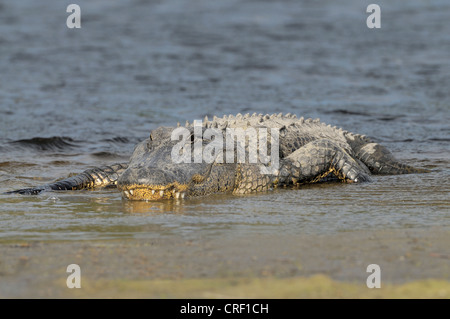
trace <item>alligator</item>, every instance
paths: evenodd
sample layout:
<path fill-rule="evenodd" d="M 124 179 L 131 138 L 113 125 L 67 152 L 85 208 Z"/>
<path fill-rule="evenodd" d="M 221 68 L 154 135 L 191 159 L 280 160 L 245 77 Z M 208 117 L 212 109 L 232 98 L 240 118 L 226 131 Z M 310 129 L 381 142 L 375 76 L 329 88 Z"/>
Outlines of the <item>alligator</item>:
<path fill-rule="evenodd" d="M 226 115 L 220 118 L 215 117 L 211 120 L 196 121 L 175 127 L 160 127 L 151 131 L 150 136 L 136 146 L 128 163 L 121 163 L 89 169 L 77 175 L 42 186 L 17 190 L 8 193 L 32 195 L 51 190 L 73 190 L 104 187 L 116 187 L 126 199 L 147 201 L 165 199 L 180 200 L 187 197 L 202 196 L 217 193 L 245 194 L 267 191 L 280 187 L 298 187 L 304 184 L 334 181 L 353 183 L 371 182 L 373 174 L 383 174 L 387 175 L 430 172 L 426 169 L 413 167 L 399 162 L 388 149 L 366 136 L 349 132 L 340 128 L 322 123 L 319 119 L 303 119 L 289 113 L 285 115 L 281 114 Z M 252 142 L 265 153 L 254 161 L 249 161 Z M 199 145 L 201 151 L 209 150 L 209 160 L 196 158 Z M 248 137 L 256 128 L 260 133 L 257 141 Z M 240 151 L 244 151 L 244 160 L 238 157 Z M 221 152 L 225 145 L 227 149 Z"/>

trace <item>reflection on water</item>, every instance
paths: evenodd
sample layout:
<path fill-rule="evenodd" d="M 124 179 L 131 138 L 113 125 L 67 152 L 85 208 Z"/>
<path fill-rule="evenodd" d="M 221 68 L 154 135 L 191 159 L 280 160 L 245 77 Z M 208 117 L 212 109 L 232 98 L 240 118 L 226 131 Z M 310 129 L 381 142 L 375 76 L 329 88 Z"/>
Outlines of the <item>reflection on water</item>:
<path fill-rule="evenodd" d="M 318 118 L 327 123 L 370 136 L 387 146 L 399 158 L 410 164 L 435 169 L 432 174 L 376 177 L 374 183 L 363 185 L 329 184 L 244 196 L 217 195 L 204 198 L 149 203 L 126 201 L 114 190 L 49 193 L 36 197 L 0 196 L 0 241 L 19 240 L 68 240 L 114 238 L 161 237 L 175 233 L 190 236 L 234 235 L 242 232 L 299 233 L 324 233 L 365 229 L 420 227 L 449 224 L 449 211 L 450 69 L 450 27 L 446 14 L 450 8 L 449 2 L 398 1 L 389 4 L 389 10 L 382 10 L 383 26 L 378 30 L 369 30 L 365 25 L 366 13 L 359 0 L 332 2 L 202 1 L 187 4 L 182 1 L 139 2 L 131 1 L 79 3 L 83 13 L 81 30 L 67 30 L 60 18 L 66 7 L 31 1 L 12 2 L 0 5 L 0 57 L 1 78 L 0 93 L 0 192 L 47 183 L 95 166 L 127 161 L 136 143 L 149 135 L 150 130 L 159 126 L 231 113 L 294 113 L 300 116 Z"/>
<path fill-rule="evenodd" d="M 229 236 L 248 232 L 295 234 L 330 233 L 366 229 L 405 228 L 442 225 L 449 222 L 448 205 L 449 180 L 438 182 L 439 172 L 426 175 L 388 176 L 376 178 L 374 183 L 362 185 L 342 184 L 338 183 L 307 186 L 299 189 L 289 190 L 280 190 L 259 194 L 242 196 L 220 195 L 174 201 L 142 202 L 121 199 L 119 194 L 111 190 L 106 191 L 56 192 L 34 197 L 26 197 L 14 196 L 0 199 L 2 210 L 0 217 L 0 240 L 88 240 L 114 238 L 159 238 L 173 234 L 179 234 L 189 237 L 203 237 L 220 235 Z"/>

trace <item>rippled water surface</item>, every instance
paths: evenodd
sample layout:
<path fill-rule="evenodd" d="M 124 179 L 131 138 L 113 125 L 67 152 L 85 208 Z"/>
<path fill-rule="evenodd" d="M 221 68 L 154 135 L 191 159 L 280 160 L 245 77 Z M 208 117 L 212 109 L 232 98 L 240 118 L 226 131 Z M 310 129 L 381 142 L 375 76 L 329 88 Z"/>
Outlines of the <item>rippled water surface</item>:
<path fill-rule="evenodd" d="M 12 1 L 0 3 L 0 192 L 47 183 L 98 165 L 127 161 L 136 143 L 148 136 L 151 129 L 208 116 L 239 113 L 294 113 L 300 116 L 318 118 L 327 123 L 370 136 L 387 147 L 403 162 L 433 169 L 431 174 L 375 177 L 373 183 L 361 185 L 328 184 L 240 197 L 220 195 L 174 202 L 143 203 L 126 201 L 114 190 L 45 193 L 36 197 L 9 195 L 0 195 L 0 242 L 22 239 L 51 240 L 73 239 L 148 238 L 184 234 L 188 237 L 255 232 L 282 233 L 327 233 L 366 229 L 425 227 L 449 224 L 450 126 L 450 4 L 446 1 L 379 1 L 382 11 L 382 29 L 373 30 L 366 27 L 366 4 L 359 1 L 215 1 L 80 1 L 83 28 L 70 30 L 65 26 L 67 1 Z"/>

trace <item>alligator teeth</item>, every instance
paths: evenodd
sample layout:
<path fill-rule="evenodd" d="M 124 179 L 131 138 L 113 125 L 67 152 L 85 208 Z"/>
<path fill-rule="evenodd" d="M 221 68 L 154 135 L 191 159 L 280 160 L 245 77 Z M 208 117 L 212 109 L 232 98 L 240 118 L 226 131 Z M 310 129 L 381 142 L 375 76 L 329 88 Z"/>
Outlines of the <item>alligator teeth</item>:
<path fill-rule="evenodd" d="M 126 196 L 126 197 L 130 197 L 130 193 L 129 192 L 125 190 L 124 193 Z"/>
<path fill-rule="evenodd" d="M 185 197 L 185 193 L 183 193 L 185 192 L 181 193 L 181 198 L 184 199 Z"/>
<path fill-rule="evenodd" d="M 156 194 L 155 193 L 155 190 L 152 190 L 152 195 Z"/>
<path fill-rule="evenodd" d="M 134 192 L 133 190 L 129 190 L 129 192 L 132 196 Z"/>
<path fill-rule="evenodd" d="M 178 192 L 176 193 L 175 194 L 175 198 L 179 199 L 178 198 L 180 197 L 180 193 Z"/>
<path fill-rule="evenodd" d="M 161 198 L 162 196 L 163 198 L 164 192 L 162 189 L 159 193 Z"/>

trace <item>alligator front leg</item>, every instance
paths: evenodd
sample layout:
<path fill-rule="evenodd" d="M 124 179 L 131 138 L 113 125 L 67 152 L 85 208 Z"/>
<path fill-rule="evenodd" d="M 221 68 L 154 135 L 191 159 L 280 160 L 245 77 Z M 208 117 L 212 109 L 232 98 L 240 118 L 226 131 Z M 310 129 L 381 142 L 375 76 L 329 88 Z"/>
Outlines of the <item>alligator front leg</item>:
<path fill-rule="evenodd" d="M 235 187 L 232 194 L 247 194 L 257 192 L 270 190 L 274 186 L 274 182 L 278 176 L 274 175 L 268 174 L 263 174 L 261 168 L 262 164 L 236 164 L 236 170 Z"/>
<path fill-rule="evenodd" d="M 128 164 L 114 164 L 114 165 L 98 167 L 84 171 L 80 174 L 49 184 L 40 186 L 39 187 L 22 189 L 9 192 L 5 194 L 13 194 L 15 193 L 25 195 L 36 195 L 44 191 L 55 190 L 75 190 L 99 187 L 107 187 L 116 185 L 117 180 L 122 172 L 127 168 Z"/>
<path fill-rule="evenodd" d="M 279 184 L 285 184 L 312 183 L 317 182 L 332 174 L 344 181 L 357 183 L 371 181 L 368 169 L 361 163 L 348 154 L 344 149 L 332 141 L 327 139 L 320 139 L 308 143 L 292 153 L 281 161 L 281 166 L 279 180 Z"/>

